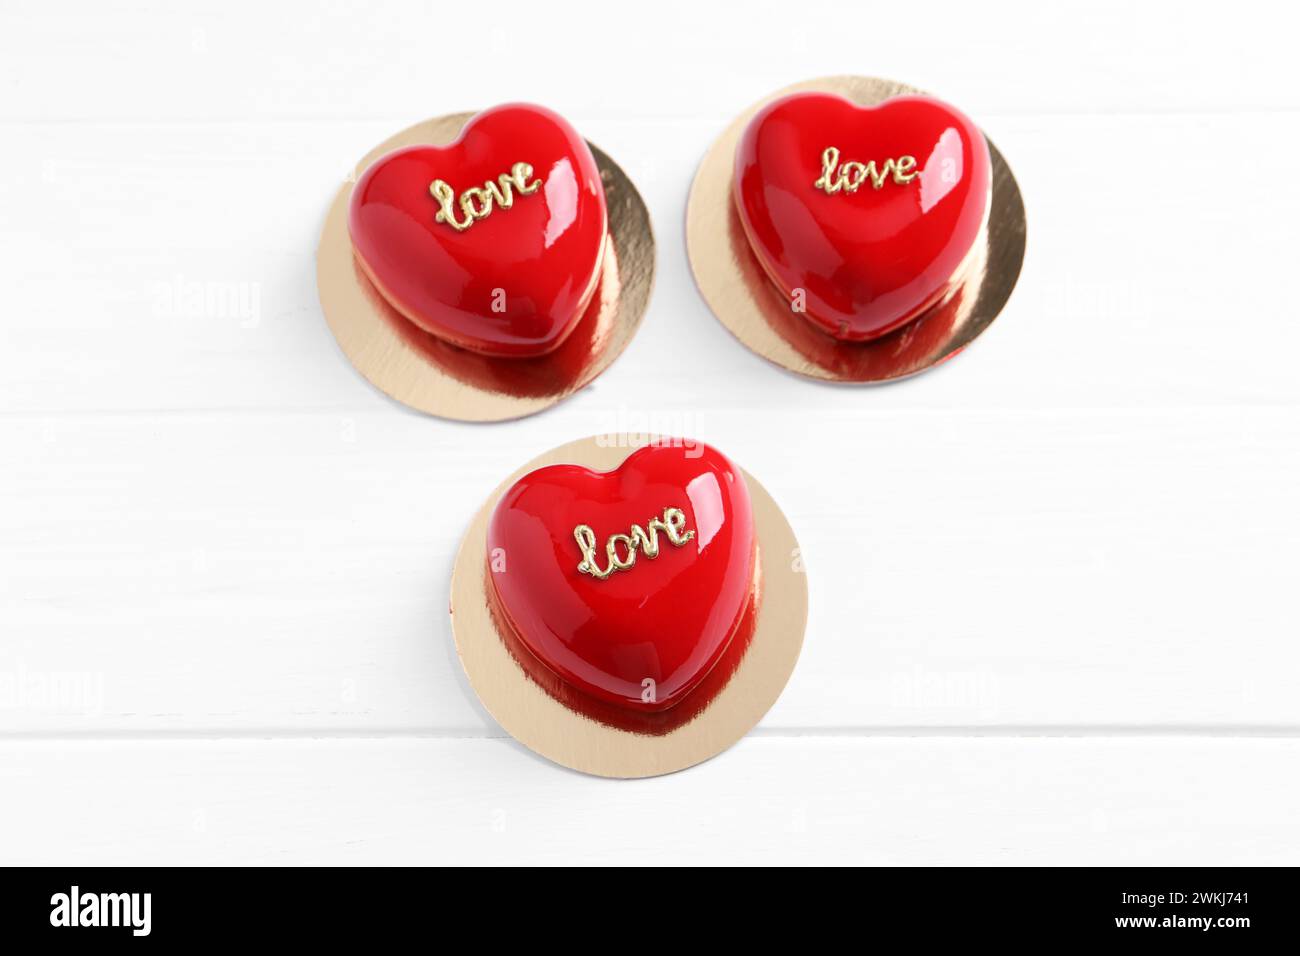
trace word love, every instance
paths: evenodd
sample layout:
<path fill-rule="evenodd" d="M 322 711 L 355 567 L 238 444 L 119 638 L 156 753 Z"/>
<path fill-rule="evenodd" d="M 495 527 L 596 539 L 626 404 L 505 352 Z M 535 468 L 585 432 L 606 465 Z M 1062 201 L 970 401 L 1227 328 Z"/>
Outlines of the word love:
<path fill-rule="evenodd" d="M 506 209 L 513 207 L 515 191 L 523 195 L 530 195 L 536 192 L 542 184 L 541 178 L 528 182 L 533 174 L 533 167 L 525 162 L 517 162 L 511 168 L 510 172 L 501 174 L 496 181 L 487 180 L 482 188 L 474 187 L 468 188 L 460 195 L 458 204 L 455 189 L 443 179 L 435 179 L 430 186 L 430 192 L 441 207 L 434 218 L 438 222 L 445 222 L 458 232 L 466 230 L 476 221 L 486 218 L 496 206 Z M 457 203 L 463 215 L 464 219 L 458 219 L 455 210 Z"/>
<path fill-rule="evenodd" d="M 812 185 L 834 195 L 842 190 L 854 194 L 869 178 L 874 188 L 879 190 L 890 177 L 897 185 L 904 185 L 918 177 L 916 157 L 908 155 L 887 159 L 879 168 L 874 160 L 865 164 L 855 161 L 839 164 L 840 150 L 833 146 L 825 149 L 822 155 L 822 174 Z"/>
<path fill-rule="evenodd" d="M 614 534 L 608 538 L 605 549 L 608 565 L 602 570 L 599 565 L 596 548 L 596 535 L 588 525 L 576 525 L 573 535 L 584 558 L 576 568 L 581 573 L 587 573 L 602 581 L 616 571 L 627 570 L 635 565 L 638 550 L 649 559 L 656 558 L 660 552 L 658 537 L 660 530 L 675 547 L 681 547 L 695 537 L 695 530 L 686 531 L 686 516 L 682 510 L 669 507 L 664 509 L 663 518 L 652 518 L 644 528 L 633 523 L 629 534 Z M 619 553 L 620 546 L 625 550 L 625 556 Z"/>

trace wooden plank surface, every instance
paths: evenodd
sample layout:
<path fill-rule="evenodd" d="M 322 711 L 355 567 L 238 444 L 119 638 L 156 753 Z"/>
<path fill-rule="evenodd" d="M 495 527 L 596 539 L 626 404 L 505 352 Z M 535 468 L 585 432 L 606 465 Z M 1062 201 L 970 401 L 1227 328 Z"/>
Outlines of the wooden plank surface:
<path fill-rule="evenodd" d="M 85 741 L 0 746 L 9 811 L 0 822 L 0 860 L 8 863 L 271 864 L 592 863 L 615 864 L 765 863 L 962 864 L 1143 864 L 1252 865 L 1294 862 L 1300 835 L 1294 810 L 1293 766 L 1300 757 L 1295 740 L 827 738 L 749 737 L 721 758 L 672 776 L 620 783 L 562 771 L 506 741 L 443 739 Z"/>

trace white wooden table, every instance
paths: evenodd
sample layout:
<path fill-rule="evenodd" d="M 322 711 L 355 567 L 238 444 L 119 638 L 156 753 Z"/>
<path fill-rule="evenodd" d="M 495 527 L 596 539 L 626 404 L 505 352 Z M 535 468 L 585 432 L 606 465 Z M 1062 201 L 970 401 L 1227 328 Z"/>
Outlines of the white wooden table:
<path fill-rule="evenodd" d="M 1297 14 L 1277 6 L 1108 3 L 896 6 L 825 2 L 598 4 L 563 14 L 541 3 L 371 5 L 221 1 L 196 4 L 7 3 L 0 15 L 0 289 L 0 863 L 448 862 L 1293 863 L 1300 861 L 1300 632 L 1295 600 L 1300 552 L 1300 323 L 1291 297 L 1300 227 L 1300 91 L 1292 49 Z M 785 695 L 751 736 L 713 761 L 668 778 L 618 784 L 560 770 L 512 743 L 480 708 L 457 665 L 446 612 L 451 558 L 464 525 L 489 489 L 522 461 L 575 436 L 646 425 L 712 441 L 753 472 L 782 503 L 805 549 L 813 607 L 803 656 Z M 419 119 L 517 98 L 550 104 L 621 163 L 641 188 L 658 228 L 660 278 L 639 338 L 603 378 L 564 406 L 516 424 L 469 427 L 419 416 L 389 402 L 354 373 L 329 335 L 315 296 L 314 250 L 325 207 L 352 162 L 386 135 Z M 948 97 L 975 117 L 1010 160 L 1027 202 L 1030 241 L 1021 282 L 1003 316 L 965 355 L 909 383 L 856 391 L 817 386 L 773 369 L 735 343 L 694 292 L 681 238 L 685 196 L 699 156 L 732 115 L 768 90 L 834 72 L 896 77 Z"/>

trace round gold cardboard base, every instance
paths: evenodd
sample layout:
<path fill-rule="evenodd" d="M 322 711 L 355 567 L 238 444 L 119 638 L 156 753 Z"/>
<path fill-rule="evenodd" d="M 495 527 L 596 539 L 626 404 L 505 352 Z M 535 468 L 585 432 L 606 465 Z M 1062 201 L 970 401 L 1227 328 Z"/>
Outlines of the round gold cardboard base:
<path fill-rule="evenodd" d="M 461 543 L 452 575 L 450 611 L 457 650 L 470 683 L 486 708 L 508 733 L 537 753 L 561 765 L 594 775 L 622 778 L 646 777 L 674 772 L 706 760 L 732 745 L 754 726 L 777 699 L 792 672 L 802 645 L 808 606 L 806 577 L 795 536 L 779 507 L 751 475 L 744 473 L 752 504 L 757 540 L 761 592 L 749 642 L 732 676 L 706 706 L 685 723 L 666 733 L 653 735 L 616 728 L 569 709 L 535 682 L 511 653 L 492 613 L 486 577 L 486 532 L 490 514 L 503 493 L 524 474 L 553 463 L 574 463 L 603 471 L 614 469 L 635 450 L 622 436 L 597 436 L 565 444 L 524 465 L 495 489 L 473 519 Z"/>
<path fill-rule="evenodd" d="M 963 349 L 990 325 L 1007 301 L 1019 275 L 1024 254 L 1026 231 L 1024 208 L 1018 187 L 1006 161 L 990 141 L 992 184 L 988 224 L 964 266 L 965 281 L 951 297 L 915 321 L 881 338 L 863 343 L 842 343 L 824 334 L 794 312 L 754 257 L 731 199 L 735 148 L 749 120 L 769 102 L 791 93 L 813 91 L 839 94 L 860 105 L 874 105 L 899 94 L 922 92 L 911 87 L 876 78 L 841 76 L 807 81 L 779 90 L 747 109 L 716 140 L 700 164 L 688 199 L 686 229 L 688 255 L 699 291 L 720 321 L 749 349 L 786 370 L 819 380 L 843 383 L 877 383 L 903 378 L 933 367 Z"/>
<path fill-rule="evenodd" d="M 347 226 L 348 205 L 355 180 L 374 160 L 391 151 L 413 145 L 444 145 L 454 140 L 474 113 L 461 113 L 422 122 L 382 142 L 358 163 L 349 181 L 340 188 L 328 212 L 317 254 L 317 286 L 324 315 L 343 352 L 364 377 L 388 396 L 421 412 L 462 421 L 500 421 L 527 416 L 548 408 L 590 383 L 613 362 L 633 338 L 648 303 L 654 276 L 655 246 L 648 213 L 636 188 L 618 165 L 597 147 L 591 146 L 605 188 L 610 230 L 598 289 L 591 306 L 564 344 L 552 354 L 532 359 L 498 359 L 459 349 L 416 327 L 388 304 L 355 262 Z"/>

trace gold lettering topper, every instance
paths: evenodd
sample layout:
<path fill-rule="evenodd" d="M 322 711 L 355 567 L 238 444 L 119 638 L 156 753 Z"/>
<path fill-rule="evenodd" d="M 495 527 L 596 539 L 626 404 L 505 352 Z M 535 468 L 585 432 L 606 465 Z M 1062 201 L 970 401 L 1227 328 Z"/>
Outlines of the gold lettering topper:
<path fill-rule="evenodd" d="M 825 149 L 822 155 L 822 174 L 812 185 L 834 195 L 842 190 L 853 194 L 870 178 L 874 189 L 879 190 L 891 175 L 896 184 L 905 186 L 920 174 L 916 171 L 917 161 L 914 156 L 904 155 L 894 159 L 886 159 L 879 169 L 874 160 L 864 164 L 852 160 L 839 167 L 840 150 L 832 146 Z"/>
<path fill-rule="evenodd" d="M 616 571 L 633 568 L 639 549 L 649 559 L 657 558 L 659 551 L 658 534 L 661 530 L 675 547 L 682 547 L 695 537 L 695 530 L 685 530 L 686 516 L 681 509 L 666 507 L 661 518 L 654 518 L 647 522 L 646 529 L 633 523 L 629 534 L 614 534 L 609 537 L 605 549 L 609 565 L 603 570 L 599 567 L 595 546 L 596 536 L 593 530 L 585 524 L 576 526 L 573 535 L 584 558 L 576 568 L 581 573 L 587 573 L 599 580 L 604 580 Z M 620 557 L 618 550 L 620 544 L 626 549 L 626 557 Z"/>
<path fill-rule="evenodd" d="M 459 206 L 464 215 L 463 221 L 457 219 L 453 206 L 456 201 L 456 194 L 452 186 L 442 179 L 435 179 L 428 188 L 441 207 L 435 216 L 436 222 L 445 222 L 458 232 L 466 230 L 477 220 L 485 218 L 493 211 L 494 204 L 506 210 L 513 206 L 515 191 L 523 195 L 530 195 L 536 192 L 542 184 L 541 178 L 528 182 L 534 171 L 532 165 L 525 162 L 517 162 L 511 168 L 510 172 L 501 174 L 496 181 L 487 180 L 482 188 L 472 187 L 465 190 L 459 198 Z"/>

